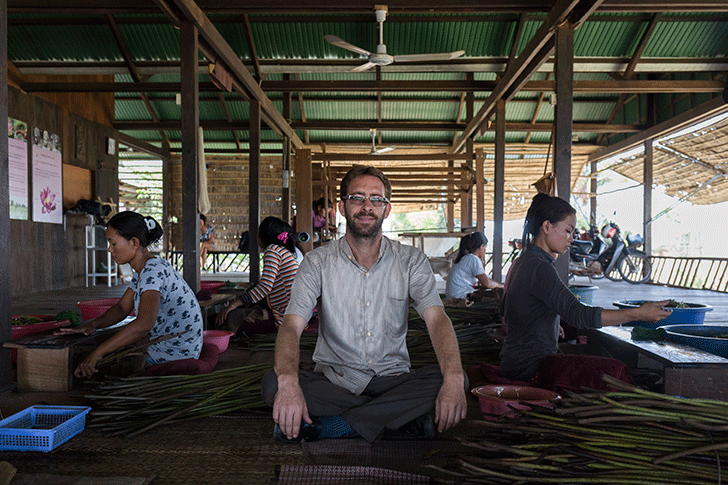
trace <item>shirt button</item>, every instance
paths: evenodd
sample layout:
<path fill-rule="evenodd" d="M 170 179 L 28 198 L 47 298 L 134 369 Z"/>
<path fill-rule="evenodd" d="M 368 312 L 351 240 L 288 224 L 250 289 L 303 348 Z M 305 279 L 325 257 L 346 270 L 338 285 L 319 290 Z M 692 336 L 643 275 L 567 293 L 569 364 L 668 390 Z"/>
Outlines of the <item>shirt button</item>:
<path fill-rule="evenodd" d="M 367 336 L 371 336 L 372 335 L 371 332 L 367 332 Z"/>
<path fill-rule="evenodd" d="M 365 274 L 367 278 L 369 277 L 369 273 L 368 272 Z"/>
<path fill-rule="evenodd" d="M 368 360 L 368 364 L 372 365 L 370 364 L 372 364 L 372 360 Z"/>
<path fill-rule="evenodd" d="M 370 302 L 366 302 L 366 305 L 367 307 L 370 306 Z"/>

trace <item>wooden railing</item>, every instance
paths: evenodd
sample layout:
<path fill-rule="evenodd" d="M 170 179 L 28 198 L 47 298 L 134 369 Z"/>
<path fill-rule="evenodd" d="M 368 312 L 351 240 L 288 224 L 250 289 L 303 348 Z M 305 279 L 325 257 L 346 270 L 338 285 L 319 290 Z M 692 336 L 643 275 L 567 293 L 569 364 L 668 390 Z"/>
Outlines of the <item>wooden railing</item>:
<path fill-rule="evenodd" d="M 236 251 L 210 251 L 203 271 L 218 272 L 249 272 L 249 254 Z M 182 251 L 168 251 L 166 259 L 171 262 L 175 269 L 181 272 L 183 263 Z"/>
<path fill-rule="evenodd" d="M 720 292 L 728 292 L 728 258 L 693 257 L 651 256 L 652 268 L 651 284 L 661 284 L 679 288 L 702 289 Z"/>

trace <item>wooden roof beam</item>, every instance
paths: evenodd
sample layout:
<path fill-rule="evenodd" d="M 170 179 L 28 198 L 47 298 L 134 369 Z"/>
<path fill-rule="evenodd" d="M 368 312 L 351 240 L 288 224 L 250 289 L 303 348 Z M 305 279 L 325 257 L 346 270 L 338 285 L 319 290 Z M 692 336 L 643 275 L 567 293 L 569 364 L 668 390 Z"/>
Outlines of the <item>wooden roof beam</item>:
<path fill-rule="evenodd" d="M 184 17 L 196 27 L 199 35 L 215 53 L 218 58 L 214 61 L 221 60 L 233 75 L 234 79 L 239 82 L 248 94 L 260 103 L 261 111 L 267 114 L 267 122 L 279 135 L 288 137 L 296 148 L 302 148 L 304 144 L 289 125 L 282 115 L 268 98 L 240 59 L 206 15 L 192 0 L 173 0 Z M 156 0 L 159 4 L 165 0 Z"/>
<path fill-rule="evenodd" d="M 494 81 L 365 81 L 263 81 L 264 91 L 283 92 L 357 91 L 364 92 L 375 92 L 379 90 L 390 92 L 436 92 L 440 91 L 461 92 L 493 91 L 496 85 Z M 612 81 L 574 81 L 574 93 L 716 93 L 724 91 L 724 83 L 719 80 L 616 80 Z M 125 83 L 108 82 L 24 82 L 21 89 L 28 92 L 179 92 L 181 83 L 155 82 Z M 528 81 L 521 86 L 521 91 L 541 92 L 554 90 L 555 81 Z M 201 82 L 199 92 L 215 92 L 219 90 L 213 83 Z"/>
<path fill-rule="evenodd" d="M 544 22 L 515 61 L 509 64 L 502 78 L 498 82 L 491 95 L 452 146 L 451 151 L 455 153 L 460 152 L 465 145 L 467 139 L 472 137 L 491 116 L 497 102 L 502 99 L 507 100 L 520 90 L 533 73 L 541 66 L 552 53 L 556 27 L 569 17 L 574 24 L 578 26 L 599 6 L 602 0 L 557 0 Z"/>

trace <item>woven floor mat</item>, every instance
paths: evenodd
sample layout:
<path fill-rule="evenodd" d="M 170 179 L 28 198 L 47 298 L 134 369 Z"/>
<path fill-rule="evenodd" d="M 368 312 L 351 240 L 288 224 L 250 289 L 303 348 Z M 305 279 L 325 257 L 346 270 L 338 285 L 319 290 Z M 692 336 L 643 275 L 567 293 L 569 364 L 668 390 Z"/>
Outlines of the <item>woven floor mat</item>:
<path fill-rule="evenodd" d="M 328 485 L 374 484 L 381 485 L 427 485 L 431 483 L 430 477 L 394 471 L 375 467 L 353 466 L 282 466 L 276 469 L 276 478 L 274 483 L 281 485 L 319 485 L 324 483 Z"/>
<path fill-rule="evenodd" d="M 108 436 L 93 428 L 88 428 L 52 452 L 0 452 L 0 460 L 7 461 L 16 468 L 18 474 L 47 474 L 90 477 L 119 476 L 142 477 L 155 476 L 152 485 L 184 485 L 223 484 L 268 485 L 275 472 L 275 465 L 298 465 L 305 464 L 301 447 L 274 442 L 272 437 L 274 422 L 268 417 L 215 417 L 166 425 L 130 438 Z"/>
<path fill-rule="evenodd" d="M 425 440 L 381 441 L 369 443 L 362 439 L 328 439 L 324 440 L 302 443 L 302 447 L 306 464 L 322 466 L 327 465 L 376 467 L 406 473 L 431 477 L 435 479 L 445 481 L 453 477 L 431 469 L 428 465 L 443 467 L 457 457 L 473 451 L 456 440 L 443 439 Z"/>
<path fill-rule="evenodd" d="M 31 474 L 27 475 L 18 475 L 11 481 L 11 485 L 147 485 L 151 483 L 154 477 L 143 478 L 135 477 L 92 477 L 64 476 L 44 474 Z"/>

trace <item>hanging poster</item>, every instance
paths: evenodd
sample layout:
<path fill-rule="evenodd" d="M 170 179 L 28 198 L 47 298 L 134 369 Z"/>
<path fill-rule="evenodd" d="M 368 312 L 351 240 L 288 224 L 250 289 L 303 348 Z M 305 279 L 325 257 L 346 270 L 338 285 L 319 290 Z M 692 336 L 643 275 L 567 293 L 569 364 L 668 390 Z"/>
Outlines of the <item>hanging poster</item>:
<path fill-rule="evenodd" d="M 9 188 L 10 218 L 14 219 L 27 220 L 29 212 L 28 181 L 28 159 L 27 140 L 28 128 L 26 123 L 12 118 L 8 118 L 8 128 Z"/>
<path fill-rule="evenodd" d="M 35 126 L 33 130 L 32 151 L 32 206 L 33 222 L 44 222 L 61 224 L 63 222 L 62 215 L 62 162 L 60 138 L 57 134 L 52 134 Z"/>

